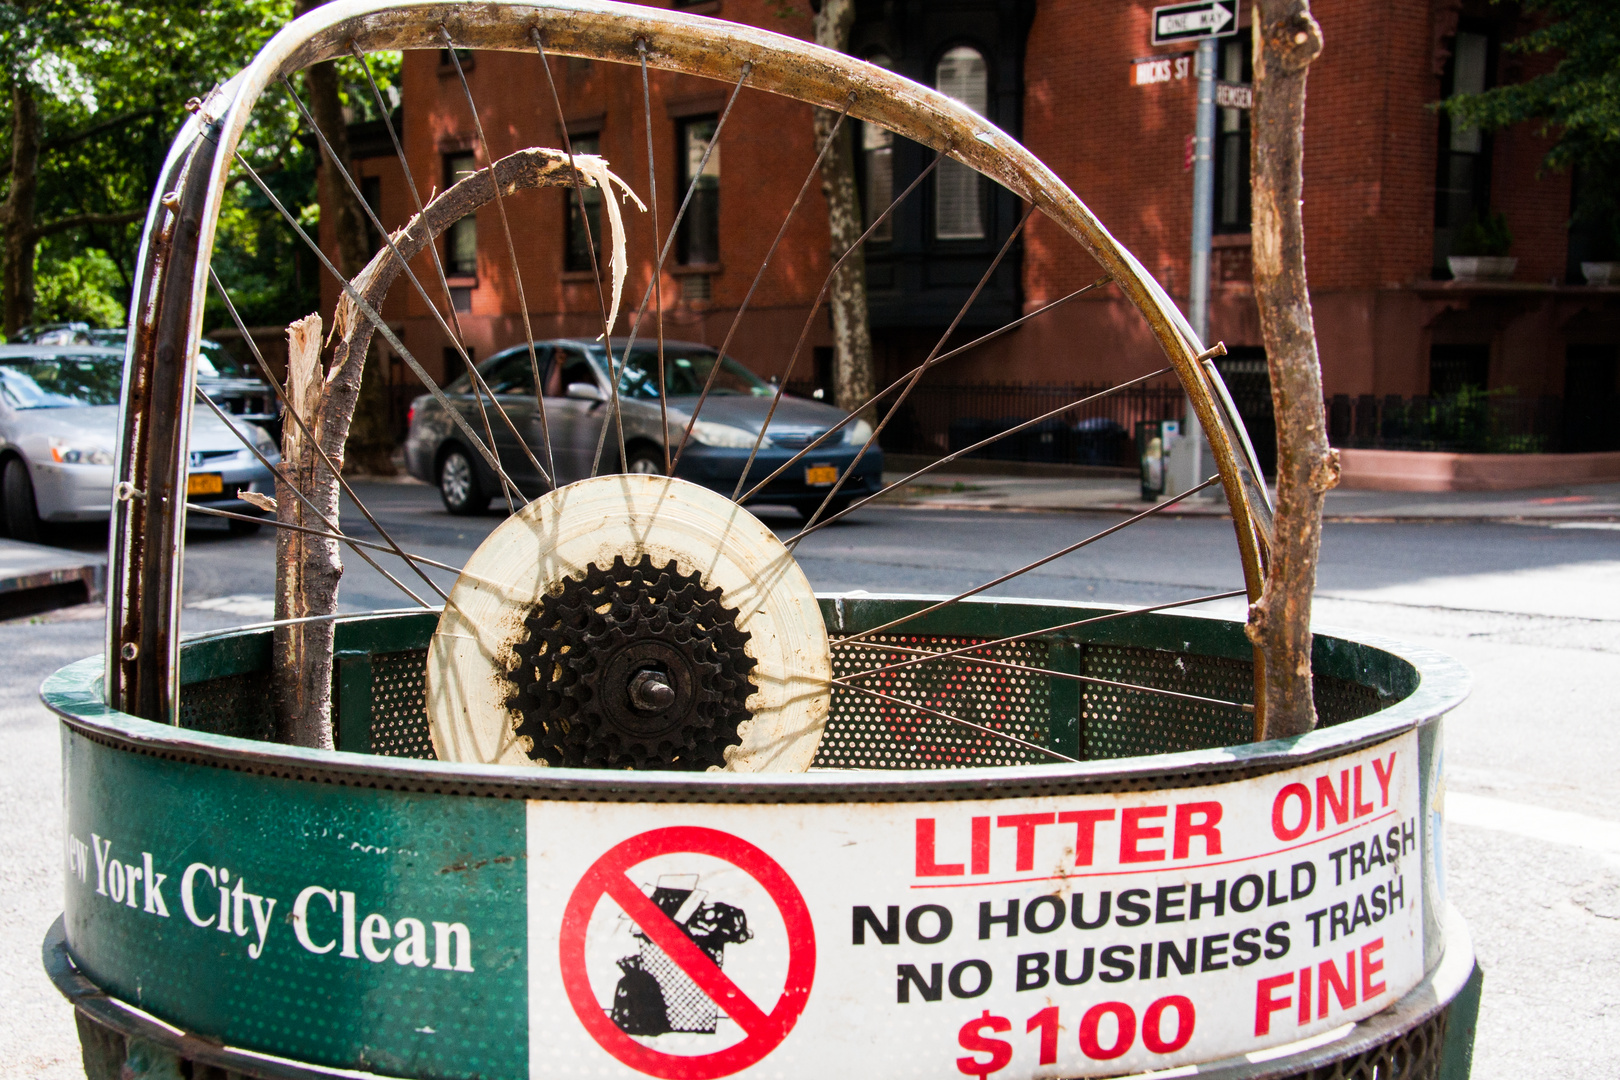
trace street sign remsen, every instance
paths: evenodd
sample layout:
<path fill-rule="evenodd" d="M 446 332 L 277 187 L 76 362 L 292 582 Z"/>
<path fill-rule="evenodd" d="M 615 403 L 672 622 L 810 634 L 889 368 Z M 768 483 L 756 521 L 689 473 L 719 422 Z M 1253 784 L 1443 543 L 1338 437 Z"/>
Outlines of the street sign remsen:
<path fill-rule="evenodd" d="M 1157 45 L 1233 35 L 1237 32 L 1237 0 L 1201 0 L 1194 3 L 1184 3 L 1158 7 L 1153 10 L 1152 45 Z"/>

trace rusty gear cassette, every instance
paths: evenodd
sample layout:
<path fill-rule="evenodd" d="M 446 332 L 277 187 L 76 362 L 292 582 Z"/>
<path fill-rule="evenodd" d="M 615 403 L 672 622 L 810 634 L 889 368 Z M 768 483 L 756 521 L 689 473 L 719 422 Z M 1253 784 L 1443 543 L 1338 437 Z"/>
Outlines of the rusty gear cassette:
<path fill-rule="evenodd" d="M 646 553 L 632 565 L 619 555 L 607 569 L 591 563 L 582 577 L 564 579 L 559 589 L 544 596 L 525 620 L 522 639 L 511 646 L 517 661 L 509 675 L 513 692 L 507 706 L 522 716 L 515 730 L 531 759 L 551 766 L 691 770 L 725 766 L 725 749 L 738 743 L 737 725 L 749 718 L 747 700 L 756 690 L 749 673 L 758 665 L 746 650 L 751 635 L 737 627 L 737 610 L 726 606 L 719 588 L 705 588 L 698 572 L 683 574 L 673 559 L 660 567 Z"/>
<path fill-rule="evenodd" d="M 804 771 L 813 761 L 828 714 L 832 668 L 824 616 L 804 574 L 778 537 L 742 507 L 717 493 L 676 478 L 621 473 L 573 483 L 537 499 L 496 528 L 469 560 L 447 601 L 428 655 L 427 690 L 430 731 L 440 760 L 532 767 L 629 768 L 641 770 Z"/>

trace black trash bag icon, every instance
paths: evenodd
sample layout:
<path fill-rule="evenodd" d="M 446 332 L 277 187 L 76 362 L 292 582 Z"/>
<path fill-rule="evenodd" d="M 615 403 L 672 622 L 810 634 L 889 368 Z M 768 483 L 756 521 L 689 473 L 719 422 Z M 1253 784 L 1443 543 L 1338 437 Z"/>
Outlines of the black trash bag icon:
<path fill-rule="evenodd" d="M 616 961 L 622 973 L 616 986 L 609 1018 L 626 1034 L 650 1036 L 672 1033 L 715 1034 L 719 1007 L 639 928 L 631 933 L 639 942 L 639 952 Z M 753 937 L 743 910 L 723 902 L 703 903 L 706 894 L 696 890 L 697 875 L 664 875 L 649 898 L 718 966 L 723 966 L 725 946 L 745 943 Z"/>
<path fill-rule="evenodd" d="M 617 962 L 622 974 L 616 986 L 610 1015 L 614 1024 L 627 1034 L 650 1036 L 666 1034 L 671 1030 L 662 989 L 654 976 L 642 968 L 639 955 L 622 957 Z"/>

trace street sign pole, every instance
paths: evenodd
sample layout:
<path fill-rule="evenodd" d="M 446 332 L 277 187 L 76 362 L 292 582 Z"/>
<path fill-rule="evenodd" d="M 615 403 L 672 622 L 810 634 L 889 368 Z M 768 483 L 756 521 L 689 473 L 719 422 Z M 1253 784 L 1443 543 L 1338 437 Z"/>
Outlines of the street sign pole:
<path fill-rule="evenodd" d="M 1202 346 L 1209 345 L 1209 295 L 1214 189 L 1213 143 L 1215 123 L 1216 65 L 1217 40 L 1206 38 L 1198 42 L 1195 63 L 1197 83 L 1197 103 L 1194 147 L 1192 228 L 1188 307 L 1189 320 Z M 1172 456 L 1167 495 L 1189 490 L 1203 478 L 1203 434 L 1189 400 L 1186 405 L 1181 437 Z"/>
<path fill-rule="evenodd" d="M 1213 150 L 1215 120 L 1216 62 L 1216 40 L 1204 39 L 1198 43 L 1196 56 L 1197 102 L 1194 152 L 1191 263 L 1189 282 L 1189 319 L 1202 344 L 1207 347 L 1209 331 L 1208 311 L 1210 262 L 1213 226 L 1214 177 Z"/>

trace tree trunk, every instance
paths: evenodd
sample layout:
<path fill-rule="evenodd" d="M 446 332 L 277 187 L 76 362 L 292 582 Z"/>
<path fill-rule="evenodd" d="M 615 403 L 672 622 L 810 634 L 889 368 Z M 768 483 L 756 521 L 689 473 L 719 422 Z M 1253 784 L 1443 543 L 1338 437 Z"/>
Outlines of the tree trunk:
<path fill-rule="evenodd" d="M 1316 726 L 1311 665 L 1311 614 L 1325 493 L 1338 482 L 1338 456 L 1328 445 L 1319 366 L 1306 278 L 1301 204 L 1304 115 L 1308 66 L 1322 50 L 1322 36 L 1305 0 L 1258 0 L 1254 21 L 1254 103 L 1252 115 L 1252 194 L 1253 280 L 1270 374 L 1277 435 L 1277 501 L 1274 542 L 1262 597 L 1250 608 L 1247 632 L 1261 656 L 1264 692 L 1257 718 L 1257 738 L 1270 739 L 1302 734 Z"/>
<path fill-rule="evenodd" d="M 834 400 L 841 409 L 854 410 L 874 395 L 876 381 L 868 312 L 864 252 L 856 249 L 835 274 L 829 296 L 834 342 Z M 839 130 L 834 144 L 821 162 L 822 189 L 828 208 L 830 255 L 834 264 L 852 248 L 863 232 L 863 219 L 855 179 L 854 152 L 850 129 L 847 123 Z M 827 48 L 846 51 L 855 16 L 855 0 L 824 0 L 814 18 L 815 43 Z M 818 147 L 831 135 L 839 114 L 831 109 L 814 109 L 814 126 Z"/>
<path fill-rule="evenodd" d="M 12 157 L 7 198 L 0 206 L 0 229 L 3 233 L 3 244 L 0 248 L 0 290 L 3 294 L 3 325 L 8 338 L 32 319 L 34 304 L 35 223 L 38 161 L 40 151 L 38 107 L 31 86 L 19 75 L 14 78 L 11 95 L 13 111 Z"/>
<path fill-rule="evenodd" d="M 273 638 L 274 690 L 279 739 L 291 745 L 332 749 L 331 704 L 333 621 L 323 619 L 276 627 Z M 333 614 L 343 568 L 337 541 L 281 528 L 277 535 L 276 620 Z M 321 318 L 312 314 L 288 326 L 287 396 L 323 447 L 329 445 L 323 429 L 328 395 L 321 359 Z M 297 424 L 289 421 L 284 425 L 282 473 L 332 522 L 337 522 L 339 484 Z M 277 518 L 282 523 L 325 530 L 328 526 L 284 483 L 277 481 Z M 341 438 L 332 460 L 341 467 Z"/>
<path fill-rule="evenodd" d="M 365 265 L 370 255 L 365 213 L 353 195 L 339 170 L 348 170 L 351 159 L 335 61 L 326 61 L 310 66 L 305 73 L 310 112 L 336 156 L 335 161 L 322 150 L 323 169 L 318 184 L 323 213 L 330 210 L 333 239 L 337 249 L 333 261 L 346 278 L 353 278 Z M 300 16 L 322 5 L 318 2 L 300 0 L 296 11 Z"/>
<path fill-rule="evenodd" d="M 352 160 L 342 106 L 336 62 L 328 61 L 308 67 L 306 77 L 310 111 L 338 159 L 334 161 L 322 151 L 323 170 L 319 181 L 322 206 L 333 214 L 331 223 L 337 250 L 333 261 L 349 280 L 362 270 L 371 256 L 368 217 L 339 170 L 347 170 Z M 346 467 L 354 471 L 394 475 L 391 457 L 394 444 L 388 418 L 387 364 L 376 348 L 367 358 L 364 382 L 350 430 Z M 318 0 L 299 0 L 299 15 L 322 5 Z"/>

